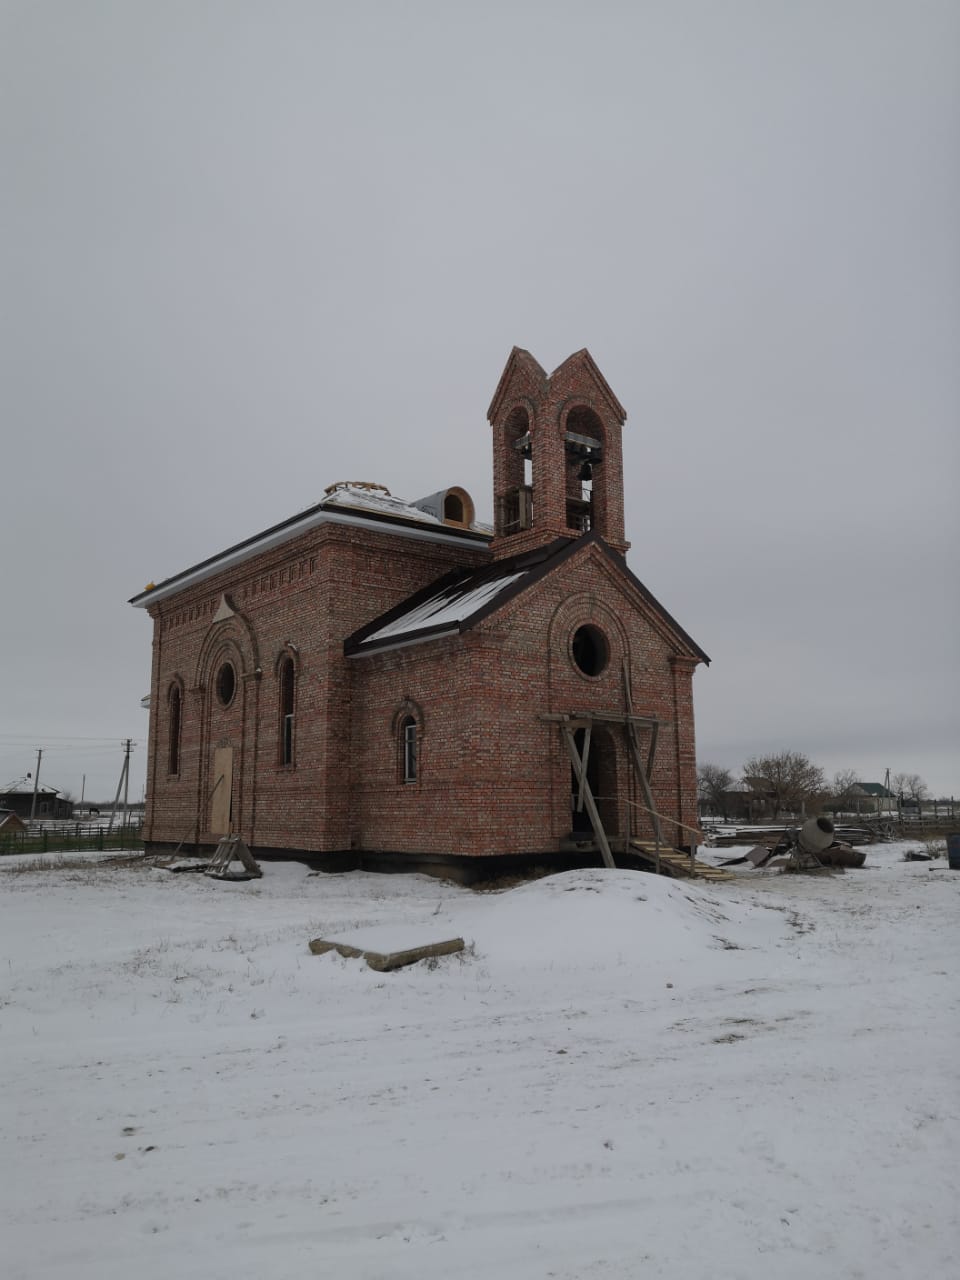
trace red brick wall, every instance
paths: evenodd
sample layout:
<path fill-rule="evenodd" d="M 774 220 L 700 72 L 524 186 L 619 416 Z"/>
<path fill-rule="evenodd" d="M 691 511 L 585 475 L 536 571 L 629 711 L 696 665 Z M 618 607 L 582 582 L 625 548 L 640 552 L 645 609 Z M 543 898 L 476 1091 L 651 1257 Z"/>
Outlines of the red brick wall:
<path fill-rule="evenodd" d="M 218 744 L 233 746 L 233 826 L 251 843 L 264 847 L 343 849 L 350 845 L 349 752 L 352 679 L 341 649 L 346 635 L 452 568 L 486 562 L 485 548 L 422 542 L 366 529 L 326 525 L 150 607 L 154 633 L 145 835 L 149 841 L 176 841 L 209 837 L 209 799 L 213 751 Z M 279 659 L 286 653 L 293 655 L 297 671 L 294 766 L 279 764 Z M 168 688 L 175 679 L 184 685 L 179 774 L 169 775 Z M 216 671 L 228 655 L 238 673 L 237 692 L 228 709 L 221 706 L 213 690 Z M 215 625 L 212 620 L 225 592 L 238 615 Z"/>
<path fill-rule="evenodd" d="M 492 551 L 496 557 L 508 556 L 544 544 L 557 537 L 577 533 L 567 526 L 567 473 L 564 438 L 570 413 L 583 408 L 595 413 L 603 439 L 603 461 L 594 471 L 594 527 L 614 549 L 625 551 L 621 433 L 624 415 L 586 351 L 573 354 L 549 378 L 527 352 L 518 352 L 509 362 L 489 413 L 493 433 L 495 510 L 504 494 L 518 483 L 518 462 L 508 427 L 517 411 L 523 409 L 529 418 L 532 445 L 533 527 L 529 530 L 495 538 Z"/>
<path fill-rule="evenodd" d="M 214 750 L 233 748 L 233 827 L 254 847 L 323 852 L 345 850 L 471 855 L 551 852 L 570 830 L 570 761 L 557 724 L 540 718 L 547 713 L 624 709 L 624 663 L 630 671 L 634 712 L 662 721 L 652 779 L 656 810 L 681 823 L 697 823 L 691 657 L 685 644 L 597 543 L 587 541 L 563 565 L 462 636 L 346 660 L 342 643 L 352 632 L 452 569 L 488 563 L 491 548 L 411 540 L 385 530 L 327 524 L 150 606 L 154 629 L 145 837 L 152 842 L 209 841 Z M 495 496 L 516 484 L 523 470 L 504 430 L 517 406 L 526 408 L 534 441 L 534 529 L 494 540 L 492 553 L 505 556 L 566 534 L 566 498 L 571 479 L 563 439 L 571 411 L 589 409 L 604 440 L 604 458 L 594 484 L 595 528 L 615 550 L 623 550 L 622 410 L 586 351 L 573 355 L 549 378 L 527 352 L 513 352 L 492 404 Z M 601 809 L 611 829 L 649 835 L 650 820 L 630 766 L 623 728 L 607 732 Z M 609 643 L 609 663 L 595 679 L 578 672 L 569 653 L 571 636 L 585 622 L 601 628 Z M 287 656 L 296 664 L 294 764 L 281 764 L 278 663 Z M 419 775 L 415 784 L 401 782 L 397 716 L 403 706 L 414 707 L 421 724 Z M 168 689 L 175 680 L 183 689 L 180 768 L 169 774 Z M 214 689 L 218 669 L 227 659 L 236 667 L 237 693 L 228 707 L 221 706 Z M 237 613 L 223 622 L 213 622 L 224 592 Z M 680 844 L 689 835 L 667 822 L 664 835 Z M 644 731 L 640 747 L 645 758 L 650 734 Z"/>
<path fill-rule="evenodd" d="M 634 712 L 662 721 L 653 775 L 655 806 L 663 815 L 694 825 L 696 792 L 690 693 L 691 661 L 671 661 L 676 649 L 650 609 L 597 546 L 587 547 L 579 554 L 461 638 L 448 638 L 355 659 L 353 748 L 356 765 L 356 845 L 367 850 L 469 855 L 552 852 L 570 831 L 570 761 L 557 724 L 540 718 L 544 712 L 608 711 L 621 715 L 624 709 L 623 662 L 630 668 Z M 624 731 L 619 726 L 608 729 L 614 794 L 604 798 L 611 829 L 647 836 L 653 833 L 629 765 Z M 422 750 L 418 782 L 405 785 L 400 778 L 396 715 L 405 702 L 422 711 Z M 570 639 L 583 622 L 598 625 L 610 642 L 608 667 L 595 679 L 582 674 L 571 660 Z M 677 828 L 666 822 L 663 835 L 672 842 Z M 650 731 L 643 731 L 640 742 L 645 760 Z"/>
<path fill-rule="evenodd" d="M 467 557 L 479 560 L 484 553 L 410 542 L 359 530 L 324 527 L 301 541 L 189 590 L 154 610 L 156 619 L 146 839 L 155 841 L 208 840 L 213 751 L 219 745 L 234 747 L 233 827 L 257 847 L 474 855 L 554 851 L 570 830 L 570 761 L 557 723 L 541 720 L 542 712 L 624 711 L 623 662 L 630 667 L 634 713 L 662 720 L 652 781 L 657 811 L 694 827 L 697 821 L 691 659 L 677 656 L 677 645 L 652 609 L 594 543 L 465 634 L 358 658 L 343 658 L 343 637 Z M 609 729 L 604 811 L 611 830 L 649 835 L 652 828 L 629 764 L 623 729 Z M 296 668 L 295 765 L 279 763 L 279 661 L 291 654 Z M 609 665 L 595 678 L 583 675 L 571 661 L 570 640 L 577 627 L 588 622 L 601 628 L 609 643 Z M 401 782 L 397 715 L 405 704 L 414 707 L 422 725 L 417 783 Z M 180 772 L 168 775 L 167 689 L 175 678 L 184 684 Z M 222 708 L 214 690 L 217 669 L 228 658 L 238 673 L 237 691 L 231 706 Z M 237 608 L 238 616 L 217 624 L 211 622 L 224 590 Z M 650 734 L 641 733 L 644 758 Z"/>

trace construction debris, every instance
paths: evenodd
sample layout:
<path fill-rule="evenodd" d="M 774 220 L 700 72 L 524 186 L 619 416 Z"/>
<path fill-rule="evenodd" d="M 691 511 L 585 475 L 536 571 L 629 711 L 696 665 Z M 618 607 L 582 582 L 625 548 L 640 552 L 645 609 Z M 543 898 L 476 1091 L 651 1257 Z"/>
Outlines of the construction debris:
<path fill-rule="evenodd" d="M 465 947 L 464 939 L 459 937 L 409 945 L 409 939 L 404 939 L 402 945 L 383 949 L 363 945 L 363 939 L 355 935 L 352 943 L 343 938 L 315 939 L 309 942 L 310 951 L 317 956 L 333 951 L 346 958 L 364 958 L 369 967 L 377 971 L 388 971 L 416 963 L 421 960 L 462 952 Z"/>
<path fill-rule="evenodd" d="M 822 816 L 809 819 L 799 827 L 786 828 L 773 848 L 758 844 L 741 857 L 726 860 L 720 866 L 742 865 L 750 861 L 756 868 L 778 867 L 787 872 L 817 872 L 825 870 L 861 867 L 865 861 L 865 852 L 855 850 L 848 844 L 835 839 L 835 829 L 831 819 Z"/>
<path fill-rule="evenodd" d="M 733 874 L 721 868 L 701 861 L 687 852 L 666 846 L 657 847 L 655 842 L 633 840 L 630 846 L 632 852 L 640 859 L 648 865 L 648 869 L 673 878 L 702 879 L 713 882 L 732 879 Z M 764 849 L 763 853 L 767 856 L 768 851 Z"/>
<path fill-rule="evenodd" d="M 262 870 L 254 859 L 246 843 L 237 834 L 222 837 L 205 872 L 206 875 L 216 879 L 239 881 L 262 877 Z"/>

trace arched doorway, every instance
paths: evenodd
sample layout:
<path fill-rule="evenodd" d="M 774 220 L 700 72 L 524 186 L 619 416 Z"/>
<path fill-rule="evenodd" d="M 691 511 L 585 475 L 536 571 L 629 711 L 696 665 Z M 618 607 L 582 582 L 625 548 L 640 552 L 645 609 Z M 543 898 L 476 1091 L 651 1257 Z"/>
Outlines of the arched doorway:
<path fill-rule="evenodd" d="M 608 730 L 593 726 L 588 738 L 585 728 L 577 729 L 573 736 L 578 755 L 582 760 L 586 751 L 586 780 L 597 807 L 607 838 L 619 834 L 617 792 L 616 747 Z M 570 764 L 572 834 L 578 839 L 590 839 L 594 837 L 594 830 L 575 770 Z"/>

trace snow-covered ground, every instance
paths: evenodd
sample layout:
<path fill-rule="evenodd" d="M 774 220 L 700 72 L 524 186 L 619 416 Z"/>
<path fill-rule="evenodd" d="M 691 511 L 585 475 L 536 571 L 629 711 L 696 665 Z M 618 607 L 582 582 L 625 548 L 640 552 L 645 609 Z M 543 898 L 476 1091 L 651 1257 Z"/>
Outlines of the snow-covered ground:
<path fill-rule="evenodd" d="M 870 847 L 867 868 L 825 878 L 744 870 L 732 882 L 704 887 L 628 872 L 580 871 L 482 895 L 419 876 L 313 875 L 297 864 L 266 864 L 263 880 L 233 884 L 152 869 L 22 870 L 12 858 L 0 862 L 0 1239 L 6 1280 L 304 1280 L 406 1280 L 669 1277 L 673 1280 L 885 1280 L 960 1276 L 960 1087 L 958 907 L 960 876 L 944 863 L 904 863 L 902 845 Z M 382 975 L 359 961 L 309 954 L 310 938 L 424 925 L 427 934 L 462 934 L 469 952 Z"/>

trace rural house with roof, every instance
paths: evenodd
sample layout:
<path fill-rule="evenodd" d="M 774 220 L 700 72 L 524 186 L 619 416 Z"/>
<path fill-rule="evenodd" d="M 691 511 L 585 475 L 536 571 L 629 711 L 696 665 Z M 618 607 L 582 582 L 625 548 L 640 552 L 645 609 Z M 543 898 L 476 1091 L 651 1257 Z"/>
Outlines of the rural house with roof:
<path fill-rule="evenodd" d="M 549 377 L 529 352 L 513 349 L 488 411 L 493 437 L 494 529 L 477 524 L 470 494 L 457 486 L 408 504 L 373 484 L 333 484 L 319 504 L 142 592 L 131 601 L 154 620 L 145 836 L 147 848 L 213 846 L 224 834 L 237 833 L 257 855 L 309 856 L 326 866 L 407 867 L 469 876 L 536 860 L 559 866 L 600 859 L 633 865 L 638 841 L 657 835 L 666 845 L 685 846 L 698 825 L 692 679 L 705 654 L 626 566 L 621 438 L 626 414 L 586 349 L 572 355 Z"/>
<path fill-rule="evenodd" d="M 62 820 L 72 818 L 74 811 L 74 802 L 64 797 L 58 789 L 44 785 L 38 786 L 35 791 L 32 783 L 16 783 L 0 793 L 0 807 L 16 814 L 22 819 L 32 818 Z"/>

